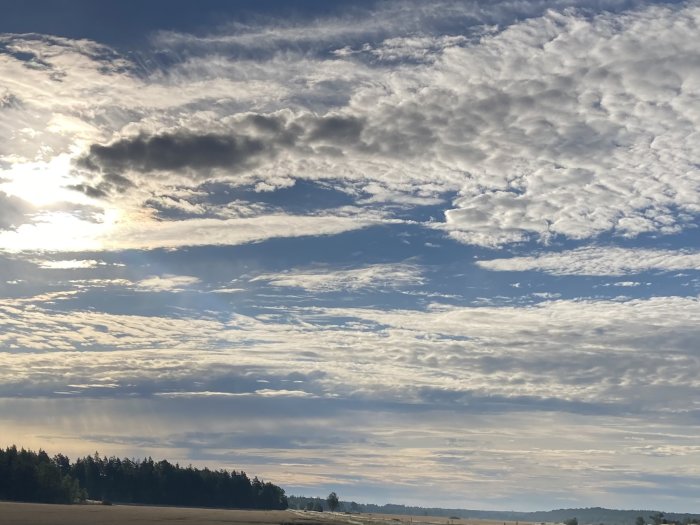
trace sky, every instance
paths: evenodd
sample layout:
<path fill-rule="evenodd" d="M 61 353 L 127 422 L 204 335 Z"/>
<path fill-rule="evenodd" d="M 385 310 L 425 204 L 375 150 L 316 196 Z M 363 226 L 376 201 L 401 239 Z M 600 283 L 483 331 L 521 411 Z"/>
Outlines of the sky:
<path fill-rule="evenodd" d="M 298 2 L 0 0 L 0 447 L 14 444 L 55 453 L 164 458 L 186 464 L 247 471 L 298 495 L 325 496 L 332 490 L 347 501 L 486 509 L 529 510 L 589 506 L 699 512 L 700 470 L 700 131 L 700 2 L 593 0 Z"/>

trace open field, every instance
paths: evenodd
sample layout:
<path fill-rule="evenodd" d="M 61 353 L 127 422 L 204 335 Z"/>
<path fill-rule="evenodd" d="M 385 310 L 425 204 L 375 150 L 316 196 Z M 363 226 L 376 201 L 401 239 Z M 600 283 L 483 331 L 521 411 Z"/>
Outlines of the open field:
<path fill-rule="evenodd" d="M 250 525 L 431 525 L 516 525 L 516 522 L 507 522 L 483 520 L 454 520 L 442 517 L 374 514 L 351 514 L 307 512 L 301 511 L 267 511 L 146 506 L 118 505 L 105 506 L 101 505 L 58 505 L 6 502 L 0 502 L 0 525 L 141 525 L 164 524 L 203 525 L 220 525 L 225 524 Z"/>
<path fill-rule="evenodd" d="M 57 505 L 7 502 L 0 502 L 0 525 L 141 525 L 164 524 L 209 525 L 233 524 L 240 525 L 279 525 L 285 523 L 299 525 L 321 525 L 317 517 L 309 518 L 294 515 L 287 511 L 260 511 L 144 506 L 118 505 L 105 506 L 101 505 Z M 323 523 L 334 523 L 332 519 Z"/>
<path fill-rule="evenodd" d="M 399 515 L 372 513 L 364 513 L 345 516 L 345 521 L 355 525 L 458 525 L 536 525 L 528 522 L 505 521 L 478 519 L 452 519 L 447 517 L 433 516 L 405 515 Z"/>

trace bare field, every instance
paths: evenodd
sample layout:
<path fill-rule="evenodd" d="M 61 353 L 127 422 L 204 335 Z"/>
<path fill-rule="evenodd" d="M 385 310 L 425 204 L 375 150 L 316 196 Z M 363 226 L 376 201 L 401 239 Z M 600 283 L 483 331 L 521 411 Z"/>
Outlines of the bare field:
<path fill-rule="evenodd" d="M 380 514 L 364 513 L 347 516 L 351 522 L 355 522 L 362 525 L 463 525 L 536 525 L 529 522 L 504 521 L 480 519 L 452 519 L 447 517 L 429 516 Z"/>
<path fill-rule="evenodd" d="M 332 519 L 319 519 L 320 513 L 309 517 L 294 514 L 288 511 L 259 511 L 170 507 L 115 505 L 108 506 L 98 505 L 58 505 L 4 502 L 0 502 L 0 525 L 142 525 L 165 524 L 206 525 L 234 524 L 239 525 L 319 525 L 327 523 L 339 523 Z"/>
<path fill-rule="evenodd" d="M 507 522 L 487 520 L 451 519 L 443 517 L 373 514 L 354 514 L 324 513 L 297 511 L 269 511 L 143 506 L 121 505 L 57 505 L 9 502 L 0 502 L 0 525 L 142 525 L 165 524 L 204 525 L 234 524 L 239 525 L 451 525 L 516 525 L 517 522 Z M 531 525 L 520 521 L 518 525 Z"/>

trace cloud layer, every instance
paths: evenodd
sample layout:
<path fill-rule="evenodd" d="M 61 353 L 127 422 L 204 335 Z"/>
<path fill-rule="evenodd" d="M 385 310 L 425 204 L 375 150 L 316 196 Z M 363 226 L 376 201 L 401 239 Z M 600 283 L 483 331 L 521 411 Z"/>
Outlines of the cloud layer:
<path fill-rule="evenodd" d="M 0 66 L 7 83 L 4 96 L 5 129 L 4 162 L 45 162 L 50 150 L 37 151 L 35 144 L 74 156 L 73 185 L 92 199 L 104 199 L 118 206 L 140 206 L 155 194 L 166 194 L 175 182 L 195 189 L 204 180 L 226 180 L 235 185 L 269 190 L 288 186 L 295 180 L 332 181 L 340 190 L 362 196 L 358 203 L 411 206 L 426 198 L 439 203 L 447 193 L 454 195 L 442 221 L 427 224 L 463 243 L 494 246 L 530 239 L 546 241 L 554 237 L 585 240 L 604 233 L 632 237 L 645 233 L 672 234 L 690 226 L 699 210 L 696 132 L 700 89 L 694 73 L 699 56 L 692 39 L 700 13 L 693 3 L 674 6 L 650 6 L 614 14 L 587 15 L 585 11 L 550 11 L 499 30 L 449 38 L 440 35 L 372 37 L 376 19 L 359 21 L 354 30 L 370 39 L 366 46 L 340 46 L 330 54 L 274 53 L 245 58 L 244 48 L 256 49 L 256 41 L 241 34 L 179 38 L 163 35 L 158 44 L 194 50 L 191 58 L 147 73 L 107 48 L 90 42 L 32 36 L 7 36 Z M 308 39 L 301 28 L 278 30 L 298 43 Z M 439 13 L 424 8 L 419 11 L 428 27 Z M 388 20 L 394 6 L 375 12 L 379 20 Z M 232 56 L 212 51 L 219 40 Z M 329 90 L 336 92 L 337 101 L 326 100 Z"/>
<path fill-rule="evenodd" d="M 455 307 L 437 304 L 427 311 L 326 308 L 305 308 L 254 316 L 234 315 L 229 320 L 145 317 L 84 312 L 61 313 L 41 306 L 38 298 L 30 301 L 37 306 L 22 313 L 12 301 L 3 303 L 3 323 L 15 328 L 0 338 L 3 347 L 14 351 L 3 353 L 5 395 L 21 395 L 22 389 L 47 388 L 44 394 L 68 388 L 64 381 L 90 384 L 115 383 L 127 394 L 142 380 L 152 392 L 186 389 L 197 383 L 201 391 L 222 390 L 206 384 L 236 368 L 258 369 L 262 375 L 285 375 L 285 370 L 303 370 L 315 380 L 308 386 L 318 395 L 456 406 L 501 403 L 506 407 L 585 410 L 587 405 L 612 412 L 686 412 L 686 401 L 695 387 L 697 322 L 700 311 L 697 298 L 662 298 L 628 301 L 550 301 L 533 308 L 507 307 Z M 183 275 L 140 281 L 138 288 L 172 292 L 197 286 L 197 280 Z M 69 358 L 55 353 L 79 351 Z M 254 352 L 247 348 L 255 340 Z"/>
<path fill-rule="evenodd" d="M 697 428 L 697 341 L 700 312 L 697 299 L 666 298 L 638 301 L 552 301 L 534 308 L 434 306 L 428 311 L 327 308 L 294 309 L 255 316 L 233 315 L 225 319 L 149 317 L 60 310 L 36 297 L 23 305 L 5 300 L 0 307 L 0 321 L 15 328 L 1 336 L 0 370 L 3 410 L 10 428 L 39 443 L 47 439 L 57 447 L 81 450 L 86 446 L 133 454 L 153 451 L 174 459 L 249 468 L 303 491 L 340 484 L 344 493 L 353 494 L 360 486 L 394 484 L 397 471 L 402 475 L 401 497 L 417 497 L 424 484 L 450 478 L 460 488 L 444 494 L 445 502 L 455 501 L 467 486 L 474 506 L 497 506 L 511 500 L 528 509 L 560 496 L 567 502 L 611 501 L 646 485 L 662 496 L 665 476 L 682 476 L 690 484 L 700 479 L 693 442 Z M 36 425 L 47 405 L 64 415 L 50 432 Z M 79 426 L 64 408 L 65 397 L 86 408 Z M 533 504 L 518 498 L 526 477 L 540 495 Z M 678 504 L 683 496 L 670 492 L 656 501 Z M 569 481 L 580 487 L 575 496 L 559 491 Z M 391 463 L 397 469 L 388 475 L 383 465 Z M 30 405 L 28 399 L 39 397 L 42 405 Z M 347 478 L 338 478 L 339 471 L 355 473 Z M 124 416 L 126 424 L 110 424 Z"/>
<path fill-rule="evenodd" d="M 610 275 L 615 276 L 628 275 L 657 270 L 665 271 L 700 270 L 700 253 L 688 250 L 677 251 L 646 249 L 629 249 L 613 247 L 598 247 L 594 246 L 553 253 L 546 253 L 530 256 L 477 261 L 477 265 L 488 270 L 501 271 L 539 271 L 557 275 Z"/>

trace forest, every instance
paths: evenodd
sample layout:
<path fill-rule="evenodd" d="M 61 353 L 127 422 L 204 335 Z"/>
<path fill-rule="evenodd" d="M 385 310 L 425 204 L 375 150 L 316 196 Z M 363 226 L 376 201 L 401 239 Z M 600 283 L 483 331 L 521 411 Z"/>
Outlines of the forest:
<path fill-rule="evenodd" d="M 251 480 L 244 472 L 203 469 L 172 464 L 165 460 L 155 461 L 149 457 L 142 460 L 112 457 L 101 457 L 98 453 L 72 461 L 61 453 L 52 457 L 42 450 L 38 452 L 18 448 L 14 445 L 0 451 L 0 500 L 52 503 L 74 503 L 89 500 L 107 502 L 274 510 L 288 508 L 287 498 L 283 489 L 271 483 L 262 481 L 255 477 Z"/>

